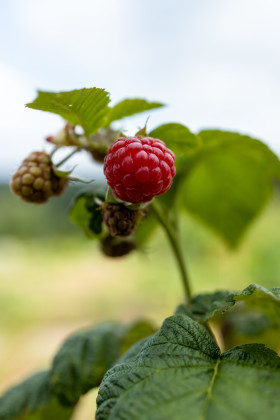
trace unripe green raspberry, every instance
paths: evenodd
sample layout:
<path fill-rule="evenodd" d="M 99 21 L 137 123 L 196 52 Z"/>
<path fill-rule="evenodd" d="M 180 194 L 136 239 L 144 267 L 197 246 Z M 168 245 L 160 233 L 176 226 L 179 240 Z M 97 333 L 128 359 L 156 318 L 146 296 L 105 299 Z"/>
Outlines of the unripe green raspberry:
<path fill-rule="evenodd" d="M 62 193 L 68 182 L 67 178 L 60 178 L 54 174 L 50 156 L 44 152 L 33 152 L 24 160 L 12 178 L 11 183 L 11 188 L 13 192 L 21 197 L 25 201 L 38 204 L 46 202 L 52 195 L 58 195 Z"/>
<path fill-rule="evenodd" d="M 118 257 L 124 256 L 128 254 L 135 249 L 136 249 L 136 245 L 134 240 L 132 239 L 124 239 L 110 236 L 109 234 L 107 237 L 102 240 L 101 245 L 101 249 L 104 255 L 115 258 Z"/>
<path fill-rule="evenodd" d="M 103 220 L 108 229 L 110 234 L 114 237 L 117 236 L 122 237 L 126 237 L 132 234 L 136 228 L 137 222 L 139 215 L 139 210 L 132 210 L 128 208 L 123 204 L 119 203 L 114 204 L 108 203 L 104 203 L 103 210 Z"/>

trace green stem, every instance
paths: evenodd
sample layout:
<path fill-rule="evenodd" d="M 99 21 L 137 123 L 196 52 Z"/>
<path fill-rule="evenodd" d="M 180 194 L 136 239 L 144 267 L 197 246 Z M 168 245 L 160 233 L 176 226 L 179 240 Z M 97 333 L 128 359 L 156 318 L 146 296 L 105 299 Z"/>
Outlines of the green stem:
<path fill-rule="evenodd" d="M 51 159 L 55 153 L 61 146 L 56 145 L 53 149 L 50 154 Z"/>
<path fill-rule="evenodd" d="M 190 283 L 186 267 L 183 256 L 182 250 L 180 244 L 170 223 L 164 214 L 162 209 L 159 204 L 153 201 L 150 205 L 156 217 L 161 224 L 165 231 L 169 240 L 172 249 L 178 265 L 180 271 L 184 289 L 186 301 L 187 305 L 191 297 Z"/>
<path fill-rule="evenodd" d="M 210 326 L 209 327 L 209 323 L 206 321 L 202 323 L 202 324 L 214 342 L 217 344 L 217 341 L 215 336 Z"/>
<path fill-rule="evenodd" d="M 76 149 L 69 154 L 57 164 L 55 165 L 57 168 L 63 164 L 70 158 L 79 151 L 81 150 L 78 148 Z"/>

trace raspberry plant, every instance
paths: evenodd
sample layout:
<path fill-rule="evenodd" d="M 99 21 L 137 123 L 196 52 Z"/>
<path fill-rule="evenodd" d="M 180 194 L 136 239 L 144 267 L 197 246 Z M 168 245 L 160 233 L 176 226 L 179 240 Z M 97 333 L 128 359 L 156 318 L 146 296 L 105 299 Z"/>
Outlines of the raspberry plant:
<path fill-rule="evenodd" d="M 70 157 L 83 150 L 99 163 L 105 159 L 104 171 L 108 184 L 105 189 L 97 189 L 94 183 L 76 198 L 70 211 L 70 219 L 82 228 L 87 236 L 99 241 L 101 252 L 110 257 L 122 257 L 142 247 L 159 225 L 163 228 L 177 262 L 184 291 L 184 299 L 159 328 L 140 320 L 124 325 L 117 322 L 105 323 L 73 334 L 61 346 L 48 370 L 36 374 L 6 392 L 0 399 L 0 420 L 21 419 L 71 419 L 81 396 L 95 387 L 99 387 L 96 420 L 152 419 L 199 420 L 280 419 L 280 359 L 276 352 L 280 350 L 280 288 L 267 289 L 254 283 L 242 291 L 216 291 L 193 296 L 180 239 L 179 219 L 182 211 L 188 212 L 214 231 L 233 248 L 237 247 L 248 226 L 261 211 L 272 194 L 274 181 L 280 180 L 280 162 L 270 149 L 259 140 L 236 133 L 217 130 L 205 130 L 195 134 L 182 124 L 174 123 L 164 124 L 148 132 L 146 127 L 131 137 L 115 128 L 114 122 L 137 113 L 161 107 L 161 103 L 152 103 L 142 99 L 127 99 L 110 108 L 108 93 L 102 89 L 93 88 L 58 93 L 40 91 L 34 102 L 27 104 L 29 108 L 56 113 L 67 121 L 61 131 L 46 140 L 54 145 L 51 153 L 35 152 L 25 159 L 11 181 L 11 189 L 26 201 L 39 204 L 63 192 L 72 177 L 70 173 L 57 169 Z M 54 164 L 55 152 L 63 148 L 72 150 L 61 162 Z M 76 126 L 81 126 L 83 133 L 77 131 Z"/>

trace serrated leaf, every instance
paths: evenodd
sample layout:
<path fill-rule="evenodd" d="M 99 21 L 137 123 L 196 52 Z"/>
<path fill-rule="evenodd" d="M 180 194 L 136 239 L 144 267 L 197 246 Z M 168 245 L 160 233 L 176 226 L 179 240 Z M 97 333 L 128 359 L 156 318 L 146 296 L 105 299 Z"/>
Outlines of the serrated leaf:
<path fill-rule="evenodd" d="M 81 396 L 86 393 L 91 389 L 99 385 L 105 373 L 128 348 L 136 342 L 146 336 L 154 332 L 154 328 L 148 322 L 139 321 L 127 326 L 114 323 L 106 323 L 93 328 L 80 331 L 72 335 L 65 341 L 56 355 L 53 361 L 50 380 L 52 392 L 56 395 L 60 402 L 66 406 L 75 404 Z"/>
<path fill-rule="evenodd" d="M 278 420 L 280 408 L 280 359 L 275 352 L 260 344 L 240 346 L 221 355 L 220 350 L 207 334 L 203 327 L 185 315 L 176 315 L 167 319 L 160 330 L 144 344 L 138 355 L 126 362 L 115 366 L 106 374 L 101 384 L 97 400 L 98 406 L 96 420 L 138 420 L 142 419 L 165 420 L 183 420 L 187 418 L 194 420 L 239 420 L 248 419 L 261 420 L 266 417 L 272 420 Z"/>
<path fill-rule="evenodd" d="M 109 94 L 104 89 L 94 88 L 87 88 L 65 92 L 52 92 L 38 91 L 38 97 L 31 103 L 25 104 L 29 108 L 54 113 L 59 115 L 69 122 L 82 127 L 87 136 L 96 132 L 103 126 L 104 118 L 108 112 Z"/>
<path fill-rule="evenodd" d="M 235 295 L 235 301 L 245 301 L 247 305 L 252 308 L 260 310 L 266 315 L 274 322 L 278 322 L 280 327 L 280 288 L 275 288 L 267 289 L 259 285 L 255 284 L 251 284 L 245 289 L 240 293 Z"/>
<path fill-rule="evenodd" d="M 181 305 L 177 308 L 176 313 L 180 313 L 187 314 L 197 321 L 202 322 L 211 321 L 221 328 L 225 344 L 225 348 L 230 348 L 236 345 L 253 342 L 260 341 L 265 344 L 276 350 L 280 349 L 280 288 L 267 289 L 253 283 L 241 292 L 225 291 L 220 291 L 193 296 L 188 307 Z"/>
<path fill-rule="evenodd" d="M 247 136 L 242 136 L 236 133 L 232 133 L 213 131 L 204 131 L 199 134 L 203 141 L 204 145 L 194 158 L 180 192 L 181 201 L 185 209 L 217 233 L 232 247 L 237 246 L 242 236 L 250 223 L 261 211 L 271 196 L 273 188 L 272 180 L 280 175 L 280 163 L 277 157 L 261 142 Z"/>
<path fill-rule="evenodd" d="M 14 420 L 18 419 L 31 420 L 48 420 L 53 419 L 66 420 L 70 419 L 74 408 L 67 408 L 60 406 L 57 401 L 51 393 L 49 385 L 49 371 L 43 371 L 32 376 L 21 383 L 8 390 L 4 395 L 0 397 L 0 420 Z"/>
<path fill-rule="evenodd" d="M 71 208 L 69 213 L 69 217 L 72 223 L 79 226 L 89 238 L 94 238 L 100 234 L 101 234 L 102 230 L 103 217 L 101 209 L 100 199 L 99 195 L 96 195 L 88 193 L 83 193 L 76 198 Z M 96 202 L 96 197 L 100 201 Z"/>
<path fill-rule="evenodd" d="M 136 98 L 137 99 L 126 99 L 118 103 L 113 107 L 109 111 L 106 120 L 106 125 L 108 125 L 112 122 L 135 114 L 147 111 L 164 106 L 164 104 L 156 102 L 149 102 L 144 99 L 140 99 Z"/>
<path fill-rule="evenodd" d="M 280 288 L 267 289 L 257 284 L 251 284 L 241 292 L 235 291 L 218 291 L 211 293 L 200 294 L 192 297 L 189 307 L 187 308 L 183 304 L 179 309 L 179 311 L 185 311 L 196 320 L 204 322 L 212 319 L 216 314 L 223 313 L 227 311 L 238 302 L 243 301 L 248 307 L 260 311 L 264 314 L 274 323 L 280 324 Z"/>
<path fill-rule="evenodd" d="M 200 137 L 193 133 L 185 126 L 181 124 L 177 123 L 169 123 L 160 126 L 156 128 L 149 133 L 149 136 L 160 139 L 165 142 L 166 146 L 172 150 L 177 157 L 183 157 L 199 147 L 201 143 Z"/>
<path fill-rule="evenodd" d="M 217 313 L 221 314 L 230 309 L 235 303 L 234 298 L 237 292 L 229 291 L 217 291 L 212 293 L 205 293 L 193 296 L 188 306 L 184 305 L 179 305 L 175 313 L 180 314 L 184 314 L 188 315 L 194 319 L 201 322 L 205 322 L 212 319 Z"/>

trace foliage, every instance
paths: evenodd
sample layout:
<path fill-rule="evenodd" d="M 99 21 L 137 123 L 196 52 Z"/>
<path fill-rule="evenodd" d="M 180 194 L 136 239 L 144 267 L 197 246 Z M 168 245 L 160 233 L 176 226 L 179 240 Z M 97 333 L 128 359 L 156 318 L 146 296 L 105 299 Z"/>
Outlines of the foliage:
<path fill-rule="evenodd" d="M 157 108 L 164 106 L 163 104 L 156 102 L 149 102 L 144 99 L 126 99 L 116 104 L 114 107 L 109 109 L 106 119 L 106 125 L 110 124 L 114 121 L 119 120 L 125 117 L 131 116 L 137 113 L 139 113 Z"/>
<path fill-rule="evenodd" d="M 280 359 L 277 354 L 260 344 L 248 345 L 237 347 L 222 354 L 217 346 L 198 323 L 185 315 L 176 315 L 167 319 L 158 333 L 146 341 L 137 355 L 111 369 L 105 376 L 101 385 L 98 398 L 97 420 L 112 419 L 184 419 L 187 412 L 190 419 L 239 419 L 248 418 L 262 419 L 269 413 L 269 419 L 278 419 L 280 407 L 279 397 L 280 385 Z"/>
<path fill-rule="evenodd" d="M 66 408 L 61 406 L 54 397 L 51 392 L 49 382 L 49 371 L 44 371 L 36 374 L 27 379 L 23 382 L 7 391 L 0 399 L 0 416 L 1 420 L 23 419 L 30 420 L 38 420 L 57 419 L 66 420 L 70 419 L 74 408 Z"/>
<path fill-rule="evenodd" d="M 86 89 L 76 90 L 69 92 L 58 92 L 60 93 L 38 91 L 38 96 L 32 103 L 28 103 L 26 106 L 30 108 L 54 113 L 59 115 L 71 123 L 81 126 L 87 135 L 95 133 L 102 125 L 105 116 L 107 111 L 107 106 L 109 102 L 109 97 L 107 92 L 102 89 L 93 88 L 91 89 Z"/>
<path fill-rule="evenodd" d="M 111 367 L 126 350 L 136 342 L 154 333 L 155 329 L 151 324 L 145 321 L 140 321 L 127 325 L 115 323 L 107 323 L 75 333 L 68 338 L 62 345 L 55 356 L 50 370 L 38 373 L 7 391 L 0 399 L 0 420 L 9 420 L 23 418 L 29 420 L 38 420 L 57 419 L 66 420 L 70 418 L 76 404 L 81 396 L 93 388 L 99 385 L 105 372 Z"/>
<path fill-rule="evenodd" d="M 174 315 L 166 319 L 158 332 L 147 322 L 137 322 L 126 326 L 113 322 L 77 332 L 64 342 L 54 358 L 50 370 L 36 375 L 8 391 L 0 399 L 0 420 L 19 418 L 35 419 L 52 418 L 69 418 L 81 396 L 100 384 L 96 420 L 119 419 L 184 419 L 187 414 L 190 419 L 261 419 L 267 416 L 273 420 L 279 418 L 280 360 L 274 350 L 279 350 L 280 308 L 280 288 L 267 289 L 254 284 L 239 292 L 226 290 L 192 296 L 189 278 L 179 237 L 179 218 L 182 211 L 186 211 L 214 231 L 232 248 L 237 247 L 250 223 L 259 215 L 272 194 L 274 182 L 280 179 L 280 162 L 276 155 L 262 142 L 248 136 L 220 130 L 207 130 L 193 134 L 185 125 L 171 122 L 150 130 L 149 136 L 159 138 L 175 153 L 177 174 L 172 187 L 167 193 L 147 203 L 125 203 L 116 198 L 113 190 L 94 186 L 77 196 L 70 210 L 70 220 L 80 227 L 88 237 L 99 241 L 104 253 L 111 257 L 120 257 L 144 246 L 159 225 L 164 229 L 179 268 L 185 293 L 185 303 L 179 306 Z M 98 162 L 102 162 L 108 149 L 120 134 L 111 123 L 144 111 L 160 108 L 163 104 L 142 99 L 125 99 L 114 106 L 109 106 L 109 94 L 103 89 L 92 88 L 63 92 L 38 92 L 38 97 L 27 107 L 57 114 L 66 119 L 66 126 L 55 136 L 50 136 L 47 140 L 56 145 L 52 154 L 60 147 L 75 148 L 63 161 L 56 165 L 57 176 L 72 180 L 70 174 L 57 168 L 78 151 L 83 150 Z M 136 232 L 125 239 L 121 229 L 108 229 L 103 212 L 104 202 L 112 204 L 118 209 L 118 223 L 122 223 L 120 209 L 124 207 L 138 213 Z M 117 164 L 111 167 L 110 176 L 118 181 L 125 175 Z M 141 147 L 151 148 L 147 140 L 136 140 Z M 174 157 L 158 142 L 162 155 L 159 169 L 163 163 L 163 151 Z M 136 134 L 139 138 L 147 136 L 146 126 Z M 83 134 L 77 133 L 76 126 L 83 128 Z M 113 214 L 109 223 L 116 223 Z M 119 145 L 127 143 L 120 139 Z M 217 334 L 218 346 L 213 331 Z"/>
<path fill-rule="evenodd" d="M 227 350 L 235 345 L 249 343 L 259 340 L 277 351 L 280 347 L 280 288 L 267 289 L 256 284 L 252 284 L 241 292 L 225 291 L 219 291 L 212 293 L 206 293 L 194 296 L 191 301 L 188 307 L 180 305 L 175 312 L 185 314 L 202 323 L 210 321 L 219 328 L 223 336 L 224 346 Z"/>

